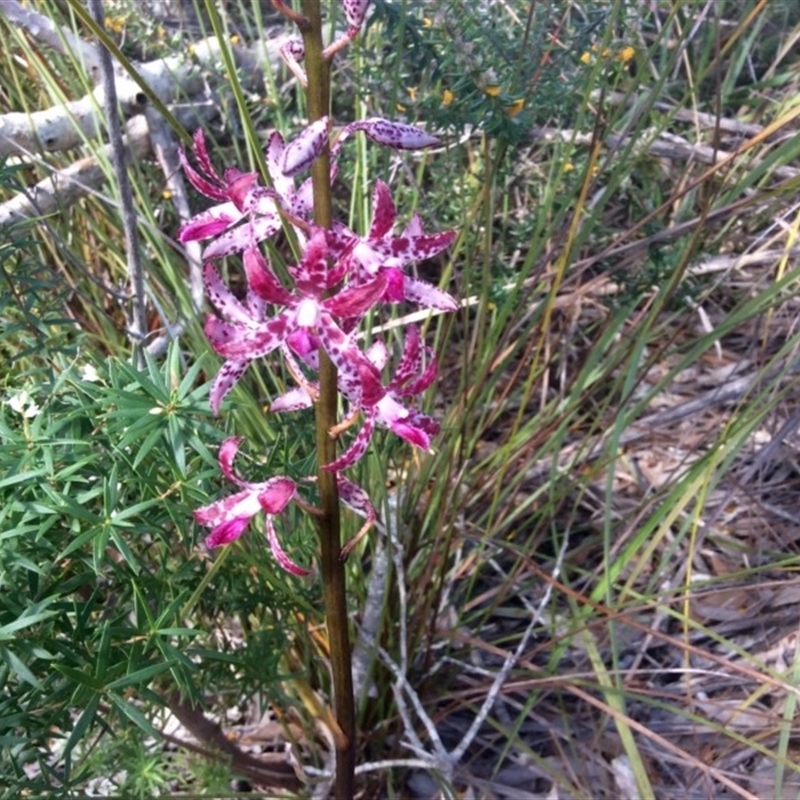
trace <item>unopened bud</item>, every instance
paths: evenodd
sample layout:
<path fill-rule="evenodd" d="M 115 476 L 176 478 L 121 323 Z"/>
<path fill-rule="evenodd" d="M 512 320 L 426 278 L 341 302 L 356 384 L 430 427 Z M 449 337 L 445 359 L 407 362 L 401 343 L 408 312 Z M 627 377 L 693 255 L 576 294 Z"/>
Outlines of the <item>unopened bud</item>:
<path fill-rule="evenodd" d="M 394 122 L 380 118 L 372 118 L 354 123 L 346 127 L 350 130 L 361 130 L 372 140 L 383 145 L 400 149 L 413 150 L 432 146 L 441 143 L 438 138 L 422 130 L 410 125 Z"/>
<path fill-rule="evenodd" d="M 328 141 L 328 117 L 325 116 L 310 125 L 284 149 L 281 165 L 281 170 L 285 176 L 293 176 L 307 169 L 320 154 Z"/>

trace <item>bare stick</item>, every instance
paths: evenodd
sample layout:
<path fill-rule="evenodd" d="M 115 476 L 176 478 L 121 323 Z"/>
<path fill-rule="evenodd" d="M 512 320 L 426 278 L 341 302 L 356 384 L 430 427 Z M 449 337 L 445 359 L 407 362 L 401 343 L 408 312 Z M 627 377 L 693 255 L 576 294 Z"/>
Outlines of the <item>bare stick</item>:
<path fill-rule="evenodd" d="M 99 41 L 97 46 L 103 90 L 104 110 L 111 148 L 113 165 L 119 189 L 129 279 L 133 295 L 129 325 L 129 333 L 132 340 L 134 361 L 140 368 L 144 366 L 142 347 L 147 330 L 145 287 L 143 267 L 141 262 L 136 212 L 131 185 L 127 170 L 126 156 L 117 104 L 117 97 L 111 56 Z M 105 17 L 102 0 L 89 0 L 90 12 L 99 26 L 103 26 Z"/>

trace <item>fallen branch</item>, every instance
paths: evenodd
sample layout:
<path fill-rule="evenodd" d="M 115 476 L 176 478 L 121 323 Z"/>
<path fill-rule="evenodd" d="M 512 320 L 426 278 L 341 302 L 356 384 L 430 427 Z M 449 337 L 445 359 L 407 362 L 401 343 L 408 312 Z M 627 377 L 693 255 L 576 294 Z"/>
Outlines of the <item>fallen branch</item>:
<path fill-rule="evenodd" d="M 0 206 L 0 227 L 31 218 L 46 216 L 57 212 L 88 195 L 97 193 L 107 179 L 107 173 L 103 165 L 111 156 L 110 146 L 106 145 L 98 149 L 95 155 L 83 158 L 66 168 L 55 171 L 49 176 L 33 186 L 26 188 Z M 132 118 L 126 123 L 124 140 L 131 158 L 138 160 L 150 157 L 152 150 L 147 119 L 143 113 Z M 217 108 L 210 104 L 199 106 L 180 106 L 172 109 L 181 124 L 188 125 L 210 120 L 219 113 Z"/>
<path fill-rule="evenodd" d="M 99 138 L 102 131 L 102 87 L 97 87 L 89 94 L 79 99 L 31 113 L 12 112 L 0 115 L 0 157 L 66 150 L 84 144 L 86 140 Z M 157 98 L 166 105 L 184 99 L 208 95 L 215 74 L 221 75 L 221 47 L 216 37 L 209 37 L 193 45 L 185 53 L 135 65 L 137 72 Z M 42 41 L 63 51 L 62 36 L 69 47 L 73 47 L 90 69 L 96 68 L 97 56 L 87 61 L 91 45 L 66 32 L 58 33 L 52 22 L 38 14 L 35 24 L 29 20 L 25 26 L 19 21 L 24 10 L 15 0 L 4 0 L 0 5 L 0 18 L 12 27 L 24 27 Z M 265 70 L 278 68 L 280 63 L 278 38 L 255 43 L 249 47 L 226 45 L 231 51 L 245 87 L 263 91 Z M 142 112 L 147 104 L 147 98 L 138 83 L 116 68 L 115 86 L 123 118 L 128 118 Z"/>
<path fill-rule="evenodd" d="M 243 752 L 235 742 L 228 738 L 220 726 L 207 718 L 199 707 L 193 706 L 189 701 L 182 698 L 178 692 L 173 692 L 163 698 L 174 716 L 190 733 L 199 742 L 206 745 L 205 749 L 162 732 L 163 738 L 205 756 L 210 759 L 221 758 L 229 761 L 232 772 L 243 776 L 257 783 L 273 789 L 279 788 L 295 792 L 301 789 L 302 785 L 286 754 L 282 753 L 266 753 L 258 756 Z"/>
<path fill-rule="evenodd" d="M 75 55 L 79 56 L 87 70 L 94 76 L 99 75 L 99 66 L 98 55 L 94 45 L 83 40 L 70 31 L 56 25 L 49 17 L 34 10 L 23 6 L 16 0 L 4 0 L 0 6 L 0 13 L 13 26 L 24 30 L 35 39 L 64 55 Z"/>
<path fill-rule="evenodd" d="M 653 157 L 684 161 L 696 161 L 703 164 L 713 165 L 734 157 L 735 153 L 699 143 L 693 143 L 680 136 L 662 131 L 648 143 L 636 143 L 637 148 Z M 589 147 L 593 141 L 593 134 L 567 129 L 544 127 L 537 127 L 532 130 L 532 139 L 551 142 L 558 141 Z M 604 137 L 603 143 L 614 150 L 618 150 L 633 144 L 633 137 L 609 134 Z M 794 178 L 800 175 L 800 169 L 787 166 L 777 166 L 772 168 L 770 174 L 783 180 Z M 760 161 L 748 161 L 746 167 L 749 172 L 758 168 Z"/>

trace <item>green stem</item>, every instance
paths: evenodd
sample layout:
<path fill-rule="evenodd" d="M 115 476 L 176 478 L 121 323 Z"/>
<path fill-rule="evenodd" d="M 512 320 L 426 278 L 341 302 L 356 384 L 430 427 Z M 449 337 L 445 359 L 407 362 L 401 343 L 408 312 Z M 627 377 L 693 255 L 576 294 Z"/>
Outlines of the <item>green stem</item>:
<path fill-rule="evenodd" d="M 321 555 L 321 567 L 332 671 L 334 712 L 340 729 L 336 736 L 337 756 L 334 795 L 338 800 L 352 799 L 354 792 L 355 742 L 355 719 L 350 642 L 344 565 L 341 559 L 340 506 L 335 474 L 322 470 L 321 466 L 335 459 L 335 443 L 329 432 L 337 423 L 338 395 L 336 369 L 324 351 L 320 348 L 319 398 L 316 404 L 316 427 L 319 495 L 322 514 L 318 521 Z M 319 0 L 303 0 L 302 6 L 306 21 L 301 27 L 305 49 L 305 63 L 308 80 L 307 95 L 309 124 L 329 114 L 330 66 L 323 54 L 321 10 Z M 332 222 L 330 175 L 330 154 L 328 146 L 312 166 L 315 224 L 322 228 L 330 228 Z"/>

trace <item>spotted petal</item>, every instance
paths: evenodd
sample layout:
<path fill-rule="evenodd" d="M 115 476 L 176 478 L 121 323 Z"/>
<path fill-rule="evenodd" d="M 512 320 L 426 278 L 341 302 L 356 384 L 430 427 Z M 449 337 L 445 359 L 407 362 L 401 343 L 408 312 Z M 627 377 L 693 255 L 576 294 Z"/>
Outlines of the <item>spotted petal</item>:
<path fill-rule="evenodd" d="M 226 358 L 235 360 L 254 359 L 267 355 L 283 343 L 296 315 L 293 310 L 289 309 L 255 327 L 249 327 L 228 323 L 212 315 L 207 317 L 204 329 L 207 337 L 217 353 Z"/>
<path fill-rule="evenodd" d="M 286 554 L 281 545 L 277 535 L 272 517 L 268 516 L 266 522 L 267 538 L 272 554 L 283 569 L 293 575 L 302 577 L 310 574 L 310 570 L 303 568 L 298 565 Z"/>
<path fill-rule="evenodd" d="M 250 289 L 260 298 L 269 303 L 282 305 L 291 302 L 293 297 L 280 283 L 269 266 L 268 262 L 256 247 L 248 247 L 243 254 L 243 262 Z"/>
<path fill-rule="evenodd" d="M 356 464 L 363 456 L 366 452 L 372 437 L 374 429 L 374 415 L 366 415 L 363 424 L 348 448 L 337 458 L 323 467 L 326 471 L 337 472 L 350 468 Z"/>
<path fill-rule="evenodd" d="M 367 238 L 371 240 L 378 239 L 389 235 L 392 231 L 396 222 L 397 214 L 391 193 L 387 184 L 377 179 L 373 195 L 373 216 Z"/>
<path fill-rule="evenodd" d="M 363 23 L 371 0 L 342 0 L 342 4 L 345 16 L 350 27 L 359 29 Z"/>
<path fill-rule="evenodd" d="M 251 363 L 252 359 L 244 359 L 240 360 L 229 360 L 224 363 L 217 373 L 213 382 L 210 394 L 210 406 L 214 414 L 218 414 L 222 403 L 224 399 L 242 377 Z"/>
<path fill-rule="evenodd" d="M 199 240 L 215 236 L 223 232 L 236 223 L 242 218 L 242 214 L 231 201 L 219 205 L 198 214 L 194 216 L 178 230 L 178 240 L 182 243 Z"/>

